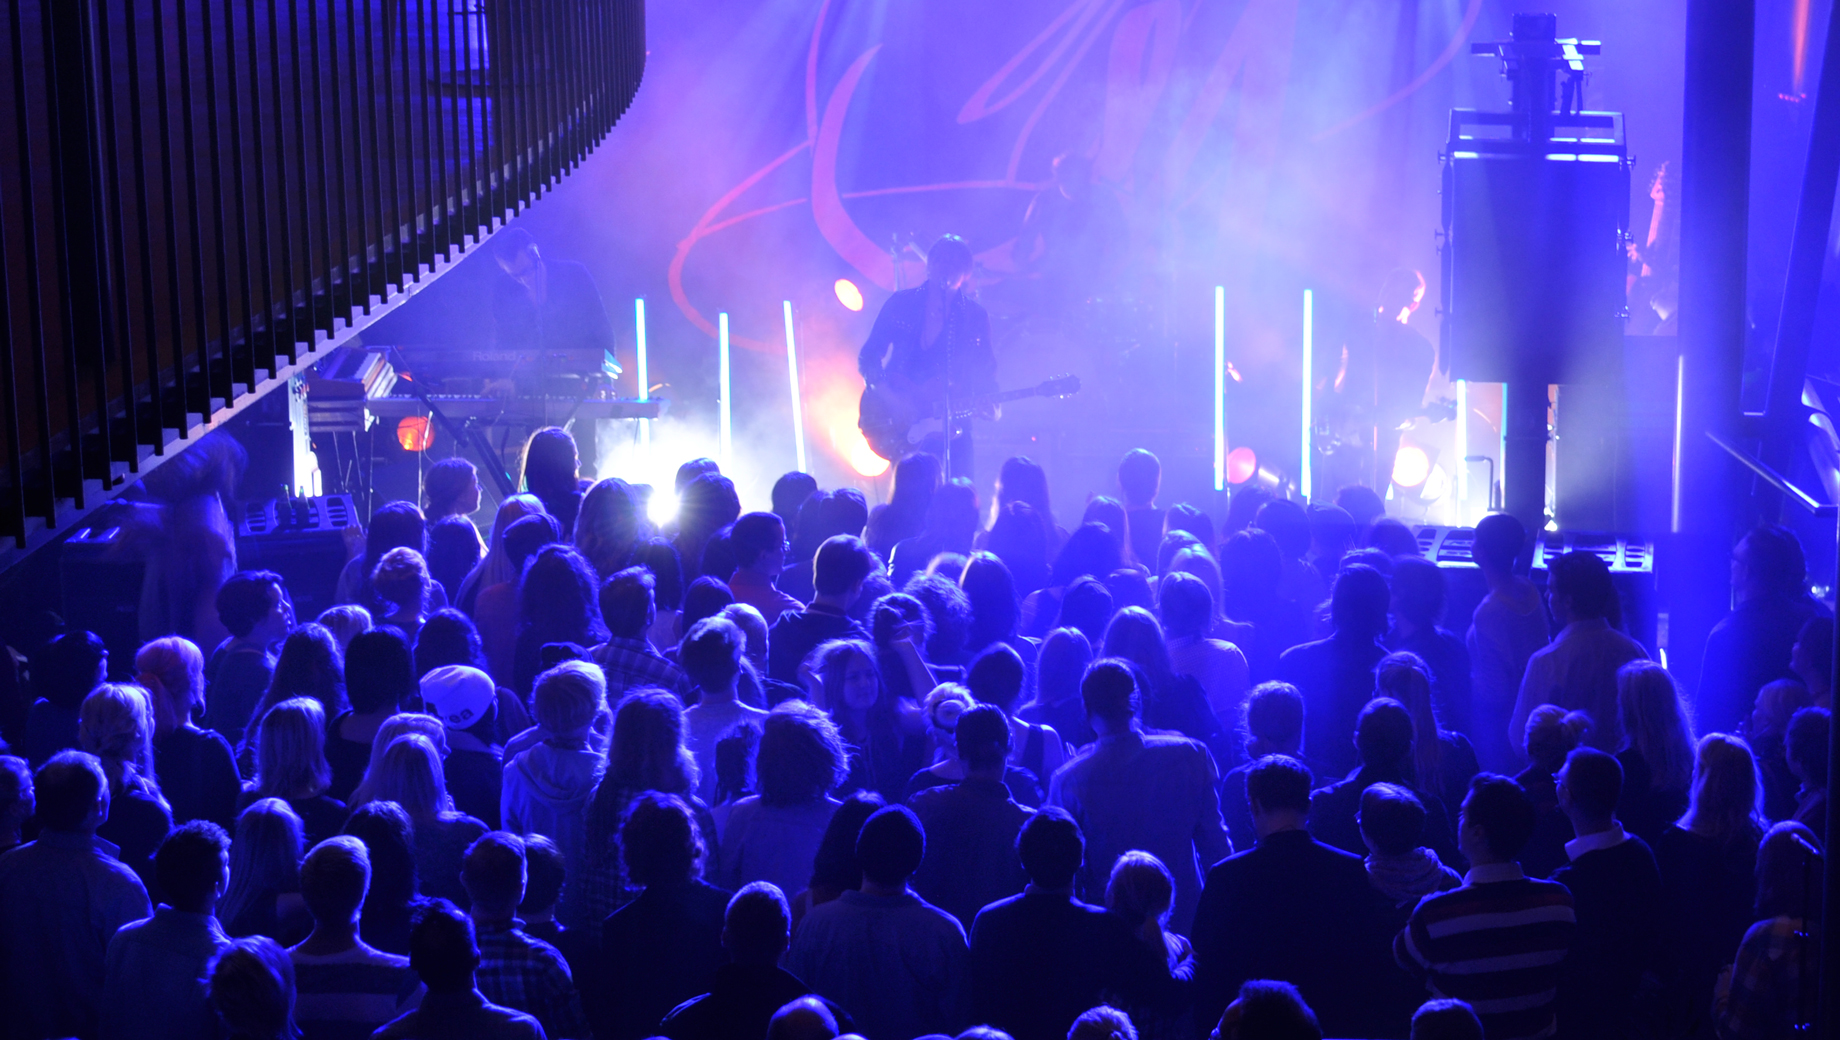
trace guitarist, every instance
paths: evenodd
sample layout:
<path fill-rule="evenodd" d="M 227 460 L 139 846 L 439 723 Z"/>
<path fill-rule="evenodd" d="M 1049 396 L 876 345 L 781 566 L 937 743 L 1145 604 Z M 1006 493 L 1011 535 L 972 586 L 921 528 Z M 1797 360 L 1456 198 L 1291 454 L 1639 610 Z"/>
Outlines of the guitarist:
<path fill-rule="evenodd" d="M 1402 267 L 1389 272 L 1374 308 L 1370 312 L 1371 324 L 1364 334 L 1346 345 L 1322 406 L 1325 418 L 1350 434 L 1358 433 L 1363 455 L 1372 459 L 1371 487 L 1385 495 L 1400 445 L 1400 429 L 1421 415 L 1448 418 L 1445 403 L 1424 404 L 1437 370 L 1448 370 L 1448 360 L 1440 356 L 1431 342 L 1407 323 L 1421 305 L 1427 287 L 1421 273 Z"/>
<path fill-rule="evenodd" d="M 970 296 L 969 284 L 974 265 L 973 253 L 963 238 L 947 234 L 934 243 L 927 255 L 927 281 L 918 287 L 897 292 L 882 307 L 868 340 L 859 354 L 859 368 L 868 386 L 898 400 L 920 415 L 945 404 L 996 391 L 996 370 L 988 312 Z M 970 418 L 949 422 L 947 432 L 924 440 L 920 447 L 947 460 L 951 477 L 972 477 L 973 465 Z M 976 410 L 976 417 L 995 421 L 999 408 L 992 404 Z"/>

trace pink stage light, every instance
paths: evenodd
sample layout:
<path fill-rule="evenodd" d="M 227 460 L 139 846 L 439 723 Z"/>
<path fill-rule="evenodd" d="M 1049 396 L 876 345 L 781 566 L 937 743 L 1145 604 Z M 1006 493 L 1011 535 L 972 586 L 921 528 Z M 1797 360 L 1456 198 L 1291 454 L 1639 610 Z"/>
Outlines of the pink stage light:
<path fill-rule="evenodd" d="M 1227 477 L 1230 484 L 1235 485 L 1242 484 L 1251 479 L 1257 471 L 1258 463 L 1256 453 L 1249 447 L 1241 446 L 1232 449 L 1228 454 L 1226 460 Z"/>

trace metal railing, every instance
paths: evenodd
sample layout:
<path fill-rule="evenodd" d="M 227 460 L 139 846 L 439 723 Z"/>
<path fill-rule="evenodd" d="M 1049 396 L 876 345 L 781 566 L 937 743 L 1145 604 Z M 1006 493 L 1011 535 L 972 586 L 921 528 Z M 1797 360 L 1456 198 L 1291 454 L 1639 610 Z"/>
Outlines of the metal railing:
<path fill-rule="evenodd" d="M 399 303 L 574 168 L 601 140 L 631 102 L 645 67 L 643 0 L 10 0 L 0 53 L 0 312 L 0 566 L 34 546 Z"/>

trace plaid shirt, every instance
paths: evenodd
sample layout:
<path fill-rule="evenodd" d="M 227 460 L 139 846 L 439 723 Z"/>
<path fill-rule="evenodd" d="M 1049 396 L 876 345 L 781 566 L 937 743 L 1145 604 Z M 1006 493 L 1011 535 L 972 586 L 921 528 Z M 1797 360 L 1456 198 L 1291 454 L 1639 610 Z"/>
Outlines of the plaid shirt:
<path fill-rule="evenodd" d="M 1770 1040 L 1791 1035 L 1796 1025 L 1811 1021 L 1816 984 L 1809 969 L 1815 969 L 1819 956 L 1801 918 L 1777 917 L 1753 923 L 1738 948 L 1728 992 L 1721 992 L 1715 1001 L 1714 1016 L 1718 1035 L 1726 1040 Z"/>
<path fill-rule="evenodd" d="M 686 674 L 678 665 L 658 654 L 647 640 L 613 637 L 595 650 L 593 655 L 605 673 L 610 703 L 626 690 L 656 685 L 683 698 L 690 692 L 690 684 Z"/>
<path fill-rule="evenodd" d="M 556 948 L 525 933 L 514 922 L 507 925 L 479 926 L 476 935 L 481 961 L 476 973 L 476 986 L 490 1003 L 529 1013 L 540 1022 L 546 1035 L 561 1040 L 589 1040 L 591 1033 L 582 1002 L 566 962 Z"/>

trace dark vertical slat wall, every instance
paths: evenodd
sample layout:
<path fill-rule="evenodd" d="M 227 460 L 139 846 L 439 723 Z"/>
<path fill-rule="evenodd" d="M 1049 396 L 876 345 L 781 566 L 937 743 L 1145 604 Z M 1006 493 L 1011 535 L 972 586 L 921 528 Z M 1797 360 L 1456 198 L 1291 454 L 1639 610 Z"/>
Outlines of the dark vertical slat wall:
<path fill-rule="evenodd" d="M 8 0 L 0 84 L 0 238 L 0 535 L 23 547 L 35 532 L 56 527 L 60 508 L 93 505 L 263 382 L 453 258 L 564 177 L 609 131 L 636 91 L 644 62 L 641 0 Z"/>

